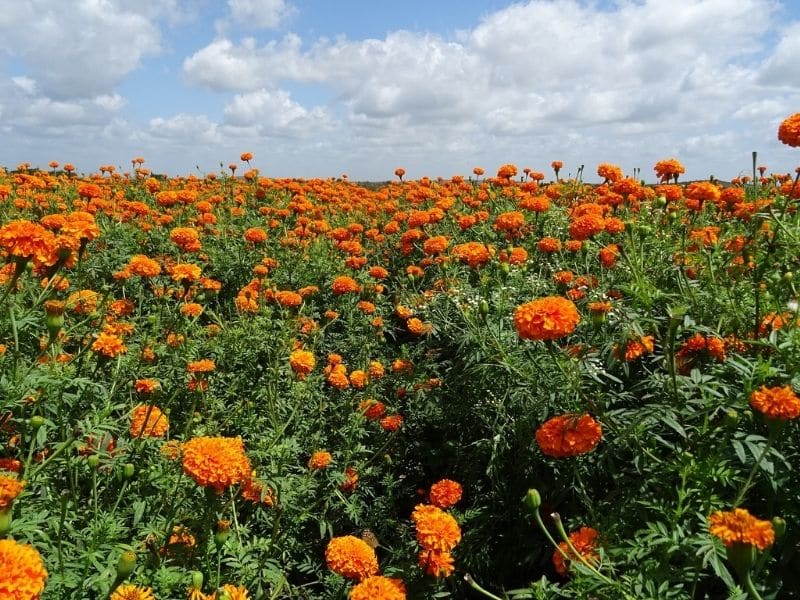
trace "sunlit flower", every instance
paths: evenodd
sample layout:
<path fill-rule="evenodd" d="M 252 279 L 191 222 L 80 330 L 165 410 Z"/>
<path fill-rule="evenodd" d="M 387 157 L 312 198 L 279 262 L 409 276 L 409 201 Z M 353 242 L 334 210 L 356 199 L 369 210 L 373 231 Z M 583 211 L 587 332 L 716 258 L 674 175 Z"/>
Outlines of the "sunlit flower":
<path fill-rule="evenodd" d="M 405 587 L 401 579 L 384 577 L 384 576 L 375 575 L 366 578 L 350 590 L 349 600 L 406 600 Z"/>
<path fill-rule="evenodd" d="M 420 504 L 415 507 L 411 517 L 415 524 L 417 540 L 424 549 L 445 552 L 452 551 L 461 539 L 461 530 L 454 517 L 435 506 L 431 505 Z"/>
<path fill-rule="evenodd" d="M 555 296 L 541 298 L 517 307 L 514 314 L 514 324 L 520 338 L 531 340 L 554 340 L 571 334 L 575 329 L 580 321 L 580 316 L 574 303 L 562 297 Z"/>
<path fill-rule="evenodd" d="M 578 456 L 594 449 L 602 438 L 602 426 L 589 415 L 566 414 L 551 418 L 538 428 L 535 435 L 538 444 L 543 454 L 557 458 Z"/>
<path fill-rule="evenodd" d="M 2 597 L 11 600 L 38 600 L 44 589 L 48 575 L 39 552 L 31 545 L 18 543 L 12 539 L 0 539 L 0 590 Z"/>
<path fill-rule="evenodd" d="M 244 444 L 241 438 L 211 437 L 196 437 L 183 444 L 182 449 L 183 470 L 188 475 L 200 486 L 211 488 L 220 493 L 230 486 L 239 483 L 250 476 L 252 470 L 248 459 L 244 452 Z"/>
<path fill-rule="evenodd" d="M 379 570 L 377 559 L 374 549 L 364 541 L 354 536 L 347 536 L 335 537 L 331 539 L 326 548 L 325 555 L 327 565 L 330 570 L 349 579 L 360 581 L 377 574 Z"/>
<path fill-rule="evenodd" d="M 773 544 L 775 536 L 773 525 L 770 521 L 757 519 L 745 509 L 737 508 L 732 511 L 718 511 L 709 516 L 709 530 L 712 535 L 722 540 L 725 545 L 729 547 L 735 544 L 744 544 L 754 546 L 760 550 L 764 550 Z"/>
<path fill-rule="evenodd" d="M 800 414 L 800 399 L 795 393 L 791 386 L 775 387 L 770 388 L 763 386 L 758 390 L 754 390 L 751 394 L 750 401 L 750 405 L 755 409 L 772 419 L 789 420 L 797 418 Z"/>

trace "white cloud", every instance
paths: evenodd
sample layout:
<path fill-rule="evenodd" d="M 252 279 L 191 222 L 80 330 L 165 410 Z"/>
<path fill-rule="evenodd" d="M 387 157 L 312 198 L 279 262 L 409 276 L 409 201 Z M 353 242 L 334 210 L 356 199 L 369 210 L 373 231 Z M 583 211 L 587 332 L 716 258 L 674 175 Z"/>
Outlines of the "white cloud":
<path fill-rule="evenodd" d="M 231 19 L 238 25 L 253 29 L 274 29 L 284 20 L 295 13 L 295 9 L 284 0 L 227 0 Z"/>
<path fill-rule="evenodd" d="M 144 57 L 157 53 L 161 47 L 159 29 L 144 15 L 127 8 L 125 3 L 106 0 L 80 0 L 76 2 L 52 2 L 48 0 L 30 0 L 26 2 L 10 2 L 0 12 L 0 52 L 20 59 L 45 95 L 62 100 L 74 98 L 87 98 L 110 92 L 126 75 L 139 66 Z"/>
<path fill-rule="evenodd" d="M 305 137 L 333 129 L 335 125 L 331 116 L 324 107 L 315 107 L 309 110 L 292 100 L 289 93 L 283 90 L 271 91 L 263 89 L 255 92 L 236 95 L 231 102 L 227 104 L 224 110 L 224 122 L 228 126 L 251 128 L 265 135 L 273 135 L 291 137 Z"/>

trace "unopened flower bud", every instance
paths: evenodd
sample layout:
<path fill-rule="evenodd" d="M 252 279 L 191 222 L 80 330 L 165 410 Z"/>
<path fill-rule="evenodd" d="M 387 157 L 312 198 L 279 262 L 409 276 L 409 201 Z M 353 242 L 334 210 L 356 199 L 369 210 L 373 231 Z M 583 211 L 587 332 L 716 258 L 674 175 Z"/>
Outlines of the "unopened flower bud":
<path fill-rule="evenodd" d="M 127 577 L 135 570 L 137 559 L 136 553 L 131 550 L 126 550 L 121 555 L 118 561 L 116 570 L 118 579 L 123 579 Z"/>
<path fill-rule="evenodd" d="M 523 500 L 524 505 L 532 514 L 536 513 L 541 505 L 541 496 L 538 490 L 532 488 L 528 490 Z"/>

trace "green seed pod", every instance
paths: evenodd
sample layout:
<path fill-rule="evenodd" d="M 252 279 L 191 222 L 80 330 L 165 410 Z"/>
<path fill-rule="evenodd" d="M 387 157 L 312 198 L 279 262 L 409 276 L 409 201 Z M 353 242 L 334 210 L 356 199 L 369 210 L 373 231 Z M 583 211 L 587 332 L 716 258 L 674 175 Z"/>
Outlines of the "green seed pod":
<path fill-rule="evenodd" d="M 500 264 L 500 268 L 501 272 L 505 275 L 509 274 L 510 270 L 510 266 L 508 263 L 504 262 Z"/>
<path fill-rule="evenodd" d="M 126 463 L 123 468 L 123 474 L 125 479 L 130 479 L 134 476 L 135 472 L 135 466 L 131 463 Z"/>
<path fill-rule="evenodd" d="M 29 421 L 29 425 L 30 425 L 32 429 L 37 430 L 45 424 L 44 416 L 36 415 L 31 417 Z"/>
<path fill-rule="evenodd" d="M 201 571 L 191 571 L 191 585 L 194 589 L 198 589 L 198 590 L 202 589 L 204 581 L 204 577 Z"/>
<path fill-rule="evenodd" d="M 127 577 L 135 570 L 137 561 L 136 553 L 131 550 L 126 550 L 121 555 L 118 561 L 116 570 L 117 572 L 117 578 L 121 580 Z"/>
<path fill-rule="evenodd" d="M 5 510 L 0 512 L 0 537 L 3 537 L 10 529 L 12 521 L 12 511 L 10 507 Z"/>
<path fill-rule="evenodd" d="M 777 516 L 772 519 L 772 523 L 773 529 L 775 533 L 775 539 L 780 540 L 785 533 L 787 525 L 785 520 L 782 518 Z"/>
<path fill-rule="evenodd" d="M 540 494 L 537 490 L 532 488 L 528 490 L 523 500 L 524 506 L 528 509 L 531 514 L 535 514 L 538 510 L 542 503 Z"/>
<path fill-rule="evenodd" d="M 485 300 L 481 300 L 479 304 L 479 311 L 481 315 L 486 316 L 489 312 L 489 305 L 487 301 Z"/>

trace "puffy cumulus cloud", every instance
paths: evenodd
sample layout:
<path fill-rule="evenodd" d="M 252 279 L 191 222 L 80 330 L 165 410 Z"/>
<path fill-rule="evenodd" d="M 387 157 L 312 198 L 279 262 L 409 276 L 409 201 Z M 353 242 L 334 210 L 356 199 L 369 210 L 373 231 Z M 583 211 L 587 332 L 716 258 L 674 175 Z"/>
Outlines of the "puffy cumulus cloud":
<path fill-rule="evenodd" d="M 287 18 L 296 12 L 293 6 L 284 0 L 227 0 L 230 13 L 230 18 L 235 24 L 254 29 L 274 29 Z"/>
<path fill-rule="evenodd" d="M 163 15 L 164 8 L 157 10 L 155 2 L 145 2 L 141 13 L 129 7 L 129 3 L 107 0 L 82 0 L 75 2 L 52 2 L 48 0 L 31 0 L 24 2 L 10 2 L 0 12 L 0 57 L 4 54 L 21 60 L 42 93 L 57 100 L 89 98 L 110 92 L 126 75 L 139 66 L 143 58 L 161 51 L 160 31 L 149 16 Z M 165 7 L 176 6 L 168 1 Z"/>
<path fill-rule="evenodd" d="M 222 142 L 222 137 L 219 130 L 219 126 L 204 115 L 193 115 L 185 113 L 181 113 L 168 118 L 159 117 L 151 119 L 146 130 L 146 139 L 154 139 L 177 145 L 189 147 L 195 144 L 217 144 Z"/>
<path fill-rule="evenodd" d="M 772 0 L 650 0 L 639 2 L 621 1 L 610 6 L 572 0 L 535 0 L 515 4 L 485 16 L 474 28 L 449 36 L 403 31 L 390 32 L 382 39 L 322 39 L 306 44 L 294 33 L 263 44 L 251 38 L 236 41 L 224 35 L 185 59 L 182 70 L 189 81 L 214 90 L 241 93 L 227 108 L 226 118 L 233 123 L 255 113 L 254 105 L 276 101 L 267 91 L 287 82 L 320 85 L 333 91 L 329 112 L 342 115 L 341 144 L 367 144 L 366 155 L 375 156 L 385 149 L 417 147 L 420 152 L 453 152 L 466 157 L 478 147 L 502 160 L 507 144 L 535 149 L 545 143 L 559 155 L 578 139 L 588 150 L 606 153 L 586 158 L 586 162 L 608 160 L 639 161 L 647 150 L 647 138 L 663 140 L 664 148 L 654 158 L 674 152 L 693 153 L 707 143 L 747 144 L 752 136 L 733 134 L 758 114 L 771 119 L 800 98 L 797 80 L 800 23 L 787 22 L 774 44 L 780 5 Z M 699 139 L 696 132 L 700 127 L 714 131 L 713 138 Z M 302 107 L 288 105 L 281 108 L 289 115 Z M 514 160 L 512 147 L 504 159 Z"/>
<path fill-rule="evenodd" d="M 289 137 L 307 137 L 334 129 L 335 123 L 328 110 L 323 107 L 305 108 L 291 98 L 289 93 L 283 90 L 273 91 L 262 89 L 255 92 L 236 95 L 231 102 L 226 105 L 224 111 L 224 124 L 234 127 L 260 135 L 271 135 Z"/>

